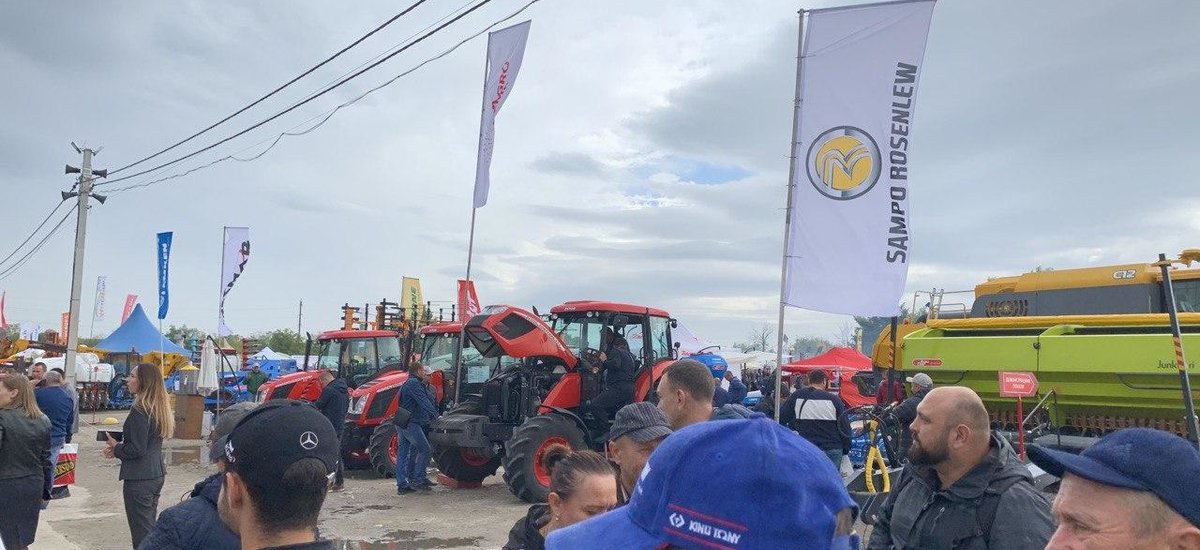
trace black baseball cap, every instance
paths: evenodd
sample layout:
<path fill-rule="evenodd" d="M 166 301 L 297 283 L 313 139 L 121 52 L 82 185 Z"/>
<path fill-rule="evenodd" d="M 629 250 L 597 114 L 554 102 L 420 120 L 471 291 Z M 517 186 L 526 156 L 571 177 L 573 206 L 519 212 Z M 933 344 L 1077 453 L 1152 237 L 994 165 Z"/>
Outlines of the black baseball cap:
<path fill-rule="evenodd" d="M 229 468 L 253 485 L 260 487 L 268 487 L 280 484 L 285 473 L 295 462 L 306 458 L 317 458 L 324 463 L 329 473 L 335 472 L 340 456 L 340 446 L 337 434 L 329 420 L 309 403 L 293 400 L 281 399 L 268 401 L 245 415 L 232 430 L 224 446 L 226 460 Z"/>

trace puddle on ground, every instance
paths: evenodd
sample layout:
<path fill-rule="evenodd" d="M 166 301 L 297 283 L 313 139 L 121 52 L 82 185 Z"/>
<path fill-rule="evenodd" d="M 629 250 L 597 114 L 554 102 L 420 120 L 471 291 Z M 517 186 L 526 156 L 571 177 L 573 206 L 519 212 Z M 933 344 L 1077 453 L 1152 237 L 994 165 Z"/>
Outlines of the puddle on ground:
<path fill-rule="evenodd" d="M 334 547 L 338 550 L 407 550 L 455 548 L 476 546 L 481 541 L 483 537 L 460 537 L 448 538 L 426 537 L 419 531 L 398 530 L 386 533 L 378 539 L 365 541 L 338 539 L 334 540 Z"/>
<path fill-rule="evenodd" d="M 206 447 L 202 446 L 185 446 L 181 447 L 163 448 L 164 460 L 168 465 L 174 466 L 207 463 L 201 460 L 202 456 L 207 457 Z"/>
<path fill-rule="evenodd" d="M 329 512 L 332 514 L 356 514 L 366 510 L 384 511 L 391 510 L 395 507 L 391 505 L 376 504 L 371 505 L 357 506 L 346 506 L 334 509 Z"/>

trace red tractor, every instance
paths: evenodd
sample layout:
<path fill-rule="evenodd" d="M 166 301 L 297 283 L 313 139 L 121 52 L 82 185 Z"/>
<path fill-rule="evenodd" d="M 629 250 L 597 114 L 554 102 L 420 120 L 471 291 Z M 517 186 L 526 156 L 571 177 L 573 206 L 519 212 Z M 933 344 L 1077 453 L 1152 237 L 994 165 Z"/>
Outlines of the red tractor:
<path fill-rule="evenodd" d="M 431 435 L 436 463 L 443 474 L 460 481 L 477 482 L 495 473 L 503 463 L 505 481 L 516 496 L 531 503 L 546 500 L 550 474 L 540 465 L 542 455 L 552 444 L 565 444 L 577 449 L 591 448 L 602 452 L 611 418 L 595 418 L 581 411 L 581 405 L 604 391 L 603 374 L 599 368 L 602 339 L 606 329 L 628 341 L 638 367 L 634 401 L 648 400 L 663 371 L 676 355 L 670 332 L 674 322 L 666 311 L 634 305 L 594 301 L 574 301 L 552 308 L 548 325 L 538 315 L 513 306 L 492 306 L 468 321 L 464 331 L 469 342 L 485 358 L 511 357 L 499 372 L 482 383 L 477 392 L 465 385 L 459 388 L 457 405 L 432 424 Z"/>
<path fill-rule="evenodd" d="M 342 330 L 325 332 L 318 336 L 317 369 L 292 373 L 266 383 L 259 389 L 258 402 L 279 398 L 315 401 L 322 391 L 318 380 L 321 369 L 330 369 L 346 379 L 351 389 L 350 402 L 343 439 L 343 457 L 349 467 L 370 467 L 383 477 L 394 475 L 397 445 L 396 433 L 389 422 L 398 406 L 400 386 L 407 380 L 405 348 L 412 349 L 432 372 L 431 382 L 438 402 L 444 404 L 459 383 L 451 375 L 458 352 L 463 354 L 462 384 L 465 391 L 474 391 L 500 367 L 500 359 L 484 359 L 473 348 L 461 346 L 462 323 L 440 323 L 420 328 L 416 342 L 407 343 L 399 331 L 381 330 Z"/>

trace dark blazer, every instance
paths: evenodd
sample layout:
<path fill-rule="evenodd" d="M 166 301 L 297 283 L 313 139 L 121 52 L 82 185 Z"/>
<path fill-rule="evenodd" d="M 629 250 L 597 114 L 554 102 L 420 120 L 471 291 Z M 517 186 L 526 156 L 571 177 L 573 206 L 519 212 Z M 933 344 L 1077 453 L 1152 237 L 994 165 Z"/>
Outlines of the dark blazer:
<path fill-rule="evenodd" d="M 165 467 L 163 462 L 162 449 L 163 440 L 159 433 L 158 427 L 143 410 L 135 406 L 130 412 L 123 426 L 122 442 L 117 444 L 114 449 L 114 456 L 121 460 L 119 480 L 146 480 L 165 476 Z"/>

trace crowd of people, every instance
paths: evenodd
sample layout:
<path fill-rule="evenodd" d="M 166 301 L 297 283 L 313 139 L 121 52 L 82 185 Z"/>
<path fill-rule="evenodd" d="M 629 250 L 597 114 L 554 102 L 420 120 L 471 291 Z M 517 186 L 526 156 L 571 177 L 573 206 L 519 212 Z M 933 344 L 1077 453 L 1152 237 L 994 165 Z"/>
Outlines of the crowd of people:
<path fill-rule="evenodd" d="M 937 387 L 923 374 L 909 378 L 910 391 L 887 397 L 907 426 L 905 465 L 879 510 L 865 546 L 853 527 L 860 512 L 844 484 L 849 439 L 845 408 L 820 369 L 807 374 L 787 396 L 777 396 L 780 422 L 733 402 L 721 403 L 719 382 L 705 364 L 686 359 L 670 364 L 657 384 L 657 403 L 635 402 L 619 408 L 607 434 L 606 454 L 554 445 L 540 458 L 551 479 L 547 503 L 534 505 L 511 527 L 505 550 L 639 548 L 989 549 L 1165 548 L 1200 549 L 1200 451 L 1183 439 L 1158 430 L 1135 428 L 1115 431 L 1078 455 L 1032 445 L 1031 462 L 1063 480 L 1052 505 L 1006 439 L 992 432 L 984 402 L 969 387 Z M 142 363 L 129 374 L 129 387 L 136 400 L 119 436 L 106 434 L 104 455 L 119 460 L 126 515 L 134 549 L 327 549 L 334 544 L 319 539 L 316 525 L 327 492 L 342 488 L 340 430 L 349 402 L 346 384 L 327 371 L 320 378 L 323 390 L 315 404 L 288 400 L 239 404 L 221 411 L 209 455 L 218 472 L 198 482 L 184 501 L 156 514 L 165 474 L 161 445 L 174 424 L 157 365 Z M 39 513 L 49 500 L 55 451 L 72 437 L 77 410 L 58 373 L 42 369 L 31 379 L 19 374 L 0 375 L 0 493 L 8 498 L 0 539 L 6 549 L 24 549 L 33 542 Z M 399 494 L 428 489 L 429 443 L 424 434 L 438 413 L 425 367 L 414 362 L 393 422 L 400 442 L 396 479 Z"/>

